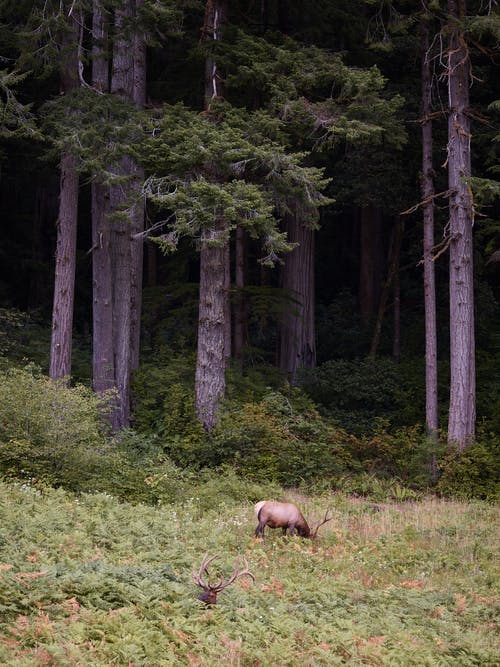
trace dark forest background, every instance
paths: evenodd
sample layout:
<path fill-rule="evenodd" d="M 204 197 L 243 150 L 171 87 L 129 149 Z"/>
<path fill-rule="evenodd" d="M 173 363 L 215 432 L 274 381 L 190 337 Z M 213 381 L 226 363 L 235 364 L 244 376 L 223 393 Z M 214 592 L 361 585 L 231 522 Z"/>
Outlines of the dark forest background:
<path fill-rule="evenodd" d="M 468 2 L 468 16 L 485 20 L 467 25 L 471 67 L 470 96 L 472 187 L 474 195 L 474 278 L 477 380 L 477 439 L 464 460 L 445 442 L 449 395 L 449 268 L 445 242 L 449 217 L 446 197 L 435 199 L 435 254 L 440 434 L 437 442 L 426 434 L 423 262 L 422 173 L 422 7 L 430 11 L 434 177 L 436 193 L 447 191 L 447 93 L 441 32 L 448 19 L 444 3 L 329 0 L 244 0 L 228 3 L 223 39 L 215 46 L 203 38 L 207 7 L 204 2 L 177 2 L 146 2 L 142 18 L 147 39 L 146 116 L 160 118 L 162 106 L 182 105 L 187 114 L 220 113 L 213 126 L 222 125 L 235 111 L 262 112 L 261 132 L 279 143 L 285 154 L 304 152 L 303 165 L 321 170 L 321 203 L 305 214 L 314 236 L 314 320 L 309 331 L 315 342 L 314 358 L 296 366 L 284 351 L 299 302 L 285 271 L 292 253 L 282 252 L 272 268 L 258 261 L 265 255 L 260 241 L 249 234 L 245 248 L 243 285 L 236 285 L 236 234 L 231 235 L 231 300 L 234 316 L 238 303 L 244 302 L 244 340 L 226 364 L 226 388 L 215 430 L 201 428 L 193 404 L 199 299 L 200 255 L 193 239 L 180 235 L 175 252 L 164 253 L 167 228 L 145 235 L 140 365 L 132 375 L 130 429 L 115 437 L 128 454 L 160 461 L 167 455 L 178 465 L 196 468 L 228 464 L 243 474 L 290 484 L 327 482 L 361 493 L 374 488 L 376 476 L 415 490 L 440 484 L 442 492 L 495 496 L 500 425 L 500 291 L 498 174 L 498 20 L 496 2 L 487 9 Z M 15 400 L 28 406 L 48 375 L 60 186 L 58 136 L 68 131 L 54 102 L 61 99 L 61 58 L 67 58 L 56 37 L 69 14 L 48 3 L 1 1 L 0 36 L 3 126 L 0 142 L 0 347 L 7 401 L 13 386 L 25 386 Z M 99 122 L 87 132 L 89 158 L 80 173 L 71 385 L 92 386 L 92 237 L 91 224 L 92 140 L 99 152 Z M 18 474 L 37 438 L 5 430 L 2 459 L 4 472 Z M 224 92 L 207 113 L 205 68 L 209 57 L 216 61 Z M 83 80 L 91 81 L 90 6 L 83 5 Z M 359 116 L 347 91 L 352 77 L 374 97 Z M 157 201 L 146 202 L 146 229 L 163 218 Z M 47 467 L 49 444 L 40 436 L 43 463 L 27 472 L 39 477 Z M 73 475 L 58 472 L 56 463 L 48 481 L 78 486 Z M 328 124 L 335 113 L 357 123 L 342 125 L 334 137 Z M 154 172 L 152 148 L 145 147 L 145 174 Z M 289 211 L 274 211 L 281 230 L 287 230 Z M 120 3 L 101 3 L 110 16 Z M 23 438 L 22 454 L 11 454 Z M 299 70 L 304 57 L 311 71 Z M 292 271 L 300 278 L 301 264 Z"/>

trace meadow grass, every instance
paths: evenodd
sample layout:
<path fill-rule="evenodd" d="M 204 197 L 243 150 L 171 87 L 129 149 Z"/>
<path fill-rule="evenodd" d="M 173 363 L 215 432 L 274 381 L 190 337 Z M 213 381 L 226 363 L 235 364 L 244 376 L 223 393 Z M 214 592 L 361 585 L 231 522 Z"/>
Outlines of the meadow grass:
<path fill-rule="evenodd" d="M 7 666 L 119 666 L 208 665 L 261 666 L 370 665 L 489 667 L 498 666 L 498 508 L 484 503 L 458 503 L 433 499 L 401 504 L 377 504 L 339 494 L 310 497 L 287 491 L 281 497 L 298 503 L 307 517 L 320 519 L 328 505 L 334 518 L 321 529 L 318 541 L 281 537 L 281 531 L 270 532 L 265 541 L 252 537 L 256 526 L 251 502 L 231 502 L 224 494 L 209 507 L 195 496 L 180 503 L 155 506 L 125 504 L 106 494 L 71 495 L 61 490 L 38 490 L 28 485 L 0 483 L 0 664 Z M 256 582 L 244 577 L 220 594 L 217 605 L 209 608 L 196 599 L 199 592 L 190 576 L 206 553 L 220 555 L 209 570 L 212 578 L 231 573 L 238 554 L 247 559 Z"/>

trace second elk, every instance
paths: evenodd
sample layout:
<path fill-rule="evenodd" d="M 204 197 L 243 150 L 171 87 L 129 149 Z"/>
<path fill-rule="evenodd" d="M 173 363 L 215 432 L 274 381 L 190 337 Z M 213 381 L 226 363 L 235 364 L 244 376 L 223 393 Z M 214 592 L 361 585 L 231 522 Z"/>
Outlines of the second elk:
<path fill-rule="evenodd" d="M 217 595 L 223 590 L 233 583 L 240 576 L 246 575 L 255 580 L 254 576 L 249 570 L 247 561 L 243 558 L 243 566 L 240 570 L 240 562 L 239 557 L 236 561 L 233 573 L 227 580 L 222 578 L 216 583 L 211 584 L 208 580 L 208 567 L 213 560 L 219 556 L 217 554 L 210 557 L 205 554 L 198 572 L 194 571 L 192 574 L 194 582 L 202 588 L 202 592 L 197 598 L 208 605 L 214 605 L 217 601 Z M 207 579 L 206 581 L 202 578 L 206 575 Z"/>

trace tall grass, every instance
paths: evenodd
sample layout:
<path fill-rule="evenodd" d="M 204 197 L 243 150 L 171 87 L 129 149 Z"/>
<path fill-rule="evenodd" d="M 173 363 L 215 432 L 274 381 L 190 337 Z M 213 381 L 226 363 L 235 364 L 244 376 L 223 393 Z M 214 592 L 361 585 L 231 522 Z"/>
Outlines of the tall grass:
<path fill-rule="evenodd" d="M 71 495 L 62 490 L 38 490 L 29 486 L 0 483 L 0 664 L 8 666 L 96 666 L 231 665 L 294 666 L 314 665 L 489 666 L 498 665 L 498 508 L 482 503 L 463 503 L 426 500 L 417 503 L 375 504 L 338 494 L 308 497 L 288 492 L 281 497 L 297 501 L 308 518 L 320 517 L 329 505 L 335 518 L 323 527 L 318 541 L 281 537 L 280 531 L 271 532 L 264 542 L 252 538 L 256 523 L 250 502 L 231 501 L 221 493 L 220 504 L 203 502 L 196 494 L 175 504 L 154 507 L 122 503 L 107 494 Z M 242 579 L 219 595 L 218 605 L 209 609 L 200 602 L 190 574 L 206 552 L 220 555 L 210 570 L 211 579 L 231 572 L 237 555 L 246 557 L 257 581 Z"/>

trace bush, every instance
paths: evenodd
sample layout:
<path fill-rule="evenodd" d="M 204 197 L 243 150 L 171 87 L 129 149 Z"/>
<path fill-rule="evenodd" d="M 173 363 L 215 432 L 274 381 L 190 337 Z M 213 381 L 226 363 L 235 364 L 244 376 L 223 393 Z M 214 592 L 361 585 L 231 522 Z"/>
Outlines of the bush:
<path fill-rule="evenodd" d="M 55 485 L 66 483 L 76 487 L 87 476 L 91 474 L 97 454 L 104 452 L 106 448 L 105 426 L 101 416 L 103 406 L 101 400 L 89 389 L 81 385 L 71 388 L 59 383 L 55 383 L 32 367 L 21 369 L 10 369 L 0 374 L 0 468 L 5 475 L 42 478 L 48 483 Z"/>
<path fill-rule="evenodd" d="M 253 480 L 277 482 L 287 486 L 313 483 L 319 479 L 330 479 L 335 475 L 345 472 L 346 466 L 352 465 L 352 460 L 345 446 L 349 438 L 347 434 L 321 418 L 311 401 L 296 389 L 288 395 L 270 390 L 260 402 L 226 407 L 216 428 L 208 434 L 197 434 L 192 430 L 169 440 L 167 452 L 177 464 L 198 468 L 219 466 L 224 463 L 230 465 L 241 475 Z"/>
<path fill-rule="evenodd" d="M 426 488 L 434 482 L 436 460 L 443 447 L 443 443 L 436 443 L 428 439 L 420 426 L 403 427 L 391 431 L 387 422 L 383 420 L 378 420 L 376 429 L 373 433 L 357 439 L 351 439 L 349 449 L 353 458 L 359 462 L 366 473 L 370 475 L 377 475 L 384 478 L 397 478 L 406 484 L 419 488 Z"/>
<path fill-rule="evenodd" d="M 331 360 L 314 369 L 303 372 L 301 378 L 303 388 L 326 416 L 334 419 L 349 432 L 360 435 L 375 428 L 377 419 L 384 418 L 388 419 L 403 407 L 407 399 L 403 400 L 404 391 L 400 380 L 398 367 L 389 359 L 371 359 L 367 358 L 353 361 L 341 360 Z"/>
<path fill-rule="evenodd" d="M 437 491 L 444 496 L 462 499 L 478 498 L 496 502 L 500 499 L 500 436 L 496 434 L 479 433 L 475 443 L 469 446 L 463 451 L 459 451 L 454 447 L 450 447 L 439 463 L 441 474 L 437 487 Z"/>

